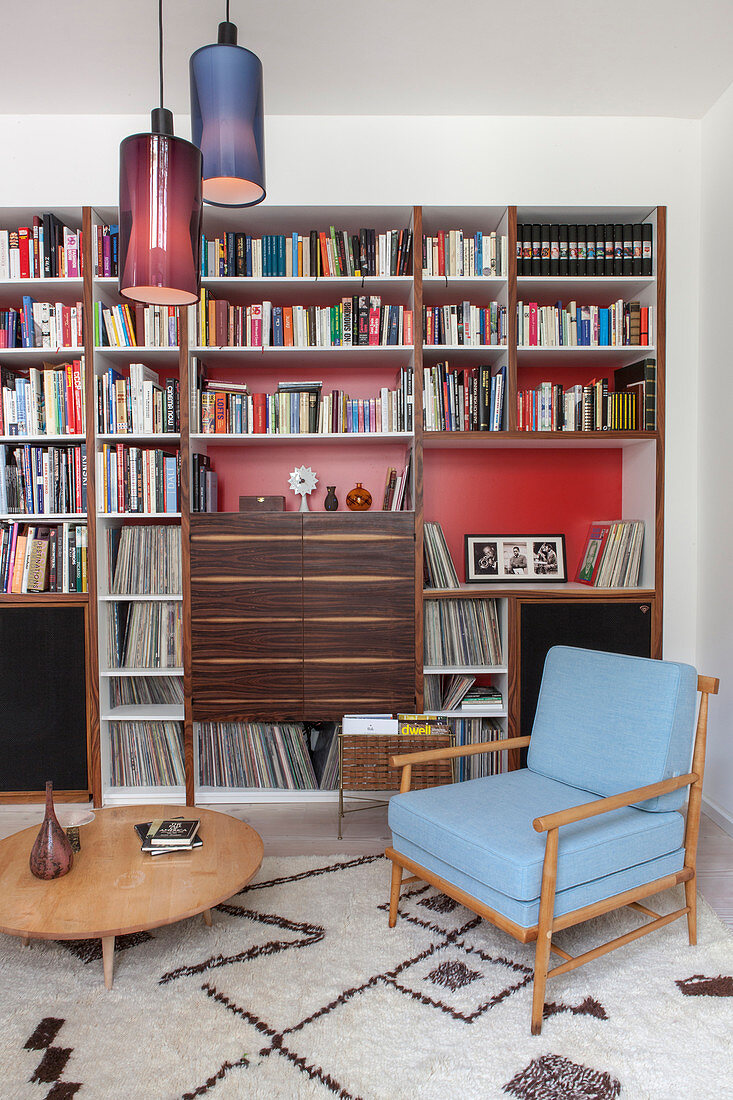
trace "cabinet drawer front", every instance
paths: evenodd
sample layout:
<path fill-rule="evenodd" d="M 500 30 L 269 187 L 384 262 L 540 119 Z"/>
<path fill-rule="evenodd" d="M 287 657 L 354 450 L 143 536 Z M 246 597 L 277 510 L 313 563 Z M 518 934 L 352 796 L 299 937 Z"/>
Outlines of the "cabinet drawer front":
<path fill-rule="evenodd" d="M 309 718 L 338 719 L 348 712 L 382 712 L 413 711 L 415 704 L 415 661 L 386 658 L 351 659 L 339 657 L 307 661 L 305 668 L 305 712 Z"/>
<path fill-rule="evenodd" d="M 362 576 L 381 577 L 386 580 L 410 582 L 414 576 L 415 543 L 413 516 L 391 516 L 387 513 L 383 516 L 343 516 L 330 523 L 331 517 L 320 516 L 304 517 L 303 540 L 303 575 L 306 583 L 312 578 L 358 578 Z"/>
<path fill-rule="evenodd" d="M 288 512 L 257 514 L 246 513 L 220 513 L 191 514 L 190 521 L 191 542 L 193 546 L 221 538 L 236 538 L 242 536 L 266 536 L 274 539 L 285 536 L 296 536 L 300 538 L 302 534 L 302 515 L 297 512 Z"/>
<path fill-rule="evenodd" d="M 301 659 L 280 658 L 244 661 L 225 658 L 214 660 L 199 660 L 194 657 L 192 664 L 193 717 L 197 720 L 212 719 L 277 719 L 303 720 L 303 668 Z"/>
<path fill-rule="evenodd" d="M 302 659 L 303 649 L 303 624 L 301 615 L 273 618 L 268 616 L 254 617 L 238 616 L 229 612 L 217 617 L 195 619 L 192 624 L 192 657 L 195 662 L 218 657 L 224 654 L 230 657 L 247 660 L 265 657 Z"/>
<path fill-rule="evenodd" d="M 302 576 L 302 540 L 299 535 L 286 535 L 275 538 L 265 535 L 248 535 L 213 538 L 191 544 L 191 575 L 194 580 L 222 574 L 253 578 L 287 576 L 296 577 Z"/>
<path fill-rule="evenodd" d="M 191 581 L 191 607 L 192 621 L 202 618 L 236 615 L 252 615 L 254 608 L 261 617 L 268 615 L 289 617 L 302 615 L 302 581 L 300 577 L 295 580 L 276 578 L 256 579 L 252 578 L 224 577 L 220 575 L 209 580 L 196 579 Z"/>
<path fill-rule="evenodd" d="M 330 578 L 304 580 L 303 597 L 304 613 L 306 620 L 323 616 L 368 616 L 376 613 L 399 619 L 409 619 L 414 617 L 414 585 L 402 580 L 387 580 L 373 576 L 343 579 L 336 575 Z"/>
<path fill-rule="evenodd" d="M 410 618 L 397 618 L 372 614 L 363 616 L 315 616 L 306 620 L 304 627 L 304 652 L 306 661 L 323 657 L 382 657 L 414 662 L 415 644 L 414 621 Z"/>

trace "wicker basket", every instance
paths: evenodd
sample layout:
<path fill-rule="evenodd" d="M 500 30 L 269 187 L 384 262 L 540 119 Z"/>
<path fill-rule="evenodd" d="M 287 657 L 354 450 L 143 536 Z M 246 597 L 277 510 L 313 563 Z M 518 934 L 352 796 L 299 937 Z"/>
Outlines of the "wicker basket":
<path fill-rule="evenodd" d="M 340 734 L 340 789 L 351 791 L 398 791 L 400 783 L 401 768 L 391 766 L 390 760 L 392 756 L 413 752 L 449 747 L 454 743 L 454 735 L 448 729 L 426 735 L 380 735 Z M 425 788 L 452 782 L 453 778 L 452 760 L 448 759 L 416 764 L 412 770 L 411 789 Z"/>

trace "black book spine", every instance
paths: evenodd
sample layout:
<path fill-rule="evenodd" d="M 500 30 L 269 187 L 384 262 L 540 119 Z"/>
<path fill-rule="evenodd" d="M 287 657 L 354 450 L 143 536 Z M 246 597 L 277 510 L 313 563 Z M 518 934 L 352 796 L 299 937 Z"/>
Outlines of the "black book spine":
<path fill-rule="evenodd" d="M 519 276 L 524 274 L 523 260 L 524 242 L 524 225 L 517 223 L 517 230 L 516 253 L 516 261 L 517 265 L 516 270 L 517 275 Z"/>
<path fill-rule="evenodd" d="M 642 224 L 642 267 L 641 274 L 644 276 L 651 276 L 653 264 L 653 228 L 650 222 Z"/>
<path fill-rule="evenodd" d="M 559 267 L 558 274 L 561 276 L 567 276 L 569 268 L 569 250 L 568 225 L 564 224 L 559 226 Z"/>
<path fill-rule="evenodd" d="M 370 229 L 368 232 L 369 254 L 368 274 L 371 276 L 376 276 L 377 251 L 376 236 L 376 230 Z"/>
<path fill-rule="evenodd" d="M 642 225 L 638 223 L 633 225 L 632 234 L 632 269 L 631 274 L 639 277 L 642 273 Z"/>
<path fill-rule="evenodd" d="M 368 242 L 366 229 L 361 229 L 359 237 L 360 243 L 360 269 L 362 277 L 369 274 Z"/>
<path fill-rule="evenodd" d="M 606 276 L 612 276 L 614 273 L 614 228 L 613 224 L 606 224 L 605 229 L 605 252 L 604 269 L 603 274 Z"/>
<path fill-rule="evenodd" d="M 559 275 L 559 258 L 560 254 L 559 231 L 559 224 L 550 224 L 550 244 L 549 267 L 549 275 L 554 276 Z"/>
<path fill-rule="evenodd" d="M 581 277 L 587 275 L 587 225 L 577 225 L 577 251 L 578 273 Z"/>
<path fill-rule="evenodd" d="M 595 256 L 596 268 L 595 272 L 596 276 L 603 276 L 605 273 L 605 225 L 600 223 L 596 225 L 596 249 Z"/>
<path fill-rule="evenodd" d="M 622 274 L 630 277 L 633 273 L 633 228 L 632 224 L 624 224 L 623 229 L 623 251 Z"/>
<path fill-rule="evenodd" d="M 234 276 L 236 271 L 236 236 L 234 232 L 227 232 L 226 237 L 226 273 L 228 277 Z"/>
<path fill-rule="evenodd" d="M 235 273 L 237 277 L 244 277 L 246 273 L 245 246 L 245 234 L 237 232 L 235 236 Z"/>
<path fill-rule="evenodd" d="M 390 241 L 389 276 L 396 276 L 398 272 L 398 253 L 399 237 L 397 232 L 393 231 L 389 233 Z"/>
<path fill-rule="evenodd" d="M 490 429 L 491 405 L 490 399 L 491 393 L 491 370 L 490 366 L 480 366 L 479 372 L 478 415 L 478 430 L 487 431 Z"/>
<path fill-rule="evenodd" d="M 536 223 L 532 225 L 532 249 L 531 270 L 530 274 L 538 277 L 541 273 L 541 226 Z"/>
<path fill-rule="evenodd" d="M 541 224 L 541 251 L 540 276 L 548 276 L 550 273 L 550 224 Z"/>
<path fill-rule="evenodd" d="M 523 226 L 523 235 L 522 252 L 523 256 L 522 263 L 522 274 L 526 276 L 531 275 L 532 259 L 532 223 L 525 223 Z"/>
<path fill-rule="evenodd" d="M 578 261 L 577 238 L 577 225 L 571 223 L 568 227 L 568 252 L 569 256 L 568 267 L 568 276 L 576 276 L 578 273 Z"/>
<path fill-rule="evenodd" d="M 406 276 L 410 275 L 412 268 L 413 234 L 412 228 L 406 229 L 405 246 L 403 256 L 403 261 L 401 274 Z"/>
<path fill-rule="evenodd" d="M 614 224 L 613 229 L 613 240 L 614 244 L 613 261 L 613 276 L 621 276 L 624 274 L 623 266 L 624 252 L 624 226 L 621 224 Z"/>
<path fill-rule="evenodd" d="M 320 247 L 318 231 L 312 230 L 309 233 L 310 267 L 310 273 L 312 277 L 316 277 L 321 274 L 320 257 Z"/>
<path fill-rule="evenodd" d="M 590 276 L 595 275 L 596 238 L 596 226 L 593 224 L 585 226 L 586 232 L 586 274 Z"/>

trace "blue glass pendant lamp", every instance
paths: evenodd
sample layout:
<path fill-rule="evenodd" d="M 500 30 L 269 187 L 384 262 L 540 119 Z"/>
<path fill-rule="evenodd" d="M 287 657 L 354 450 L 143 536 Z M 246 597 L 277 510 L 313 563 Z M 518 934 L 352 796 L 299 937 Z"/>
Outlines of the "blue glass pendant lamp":
<path fill-rule="evenodd" d="M 172 113 L 163 107 L 162 0 L 159 0 L 159 48 L 160 106 L 151 112 L 151 133 L 133 134 L 122 141 L 120 149 L 119 204 L 119 292 L 132 300 L 152 304 L 184 306 L 198 301 L 200 292 L 200 260 L 202 205 L 202 154 L 197 146 L 174 135 Z"/>
<path fill-rule="evenodd" d="M 229 21 L 229 4 L 227 0 L 226 21 L 219 24 L 218 43 L 199 48 L 190 58 L 191 112 L 192 138 L 203 154 L 203 200 L 213 205 L 229 207 L 253 206 L 265 199 L 263 80 L 262 64 L 254 53 L 237 44 L 237 27 Z"/>

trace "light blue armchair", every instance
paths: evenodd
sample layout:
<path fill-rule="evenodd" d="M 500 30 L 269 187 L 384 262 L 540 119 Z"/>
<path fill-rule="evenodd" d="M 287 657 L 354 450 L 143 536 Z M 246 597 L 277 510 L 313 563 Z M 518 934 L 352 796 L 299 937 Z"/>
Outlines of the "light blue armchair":
<path fill-rule="evenodd" d="M 402 769 L 401 793 L 390 800 L 389 817 L 393 845 L 385 852 L 393 864 L 389 924 L 395 926 L 404 871 L 431 884 L 523 943 L 536 942 L 531 1032 L 541 1033 L 546 978 L 563 973 L 687 914 L 690 944 L 696 943 L 696 895 L 695 872 L 709 694 L 717 694 L 718 680 L 699 676 L 690 665 L 556 646 L 547 654 L 532 735 L 465 747 L 423 752 L 392 758 Z M 422 761 L 528 746 L 527 767 L 481 779 L 422 790 L 410 791 L 411 766 Z M 552 943 L 553 933 L 628 904 L 651 918 L 648 923 L 575 958 Z M 686 906 L 662 917 L 640 904 L 642 898 L 684 882 Z M 548 970 L 550 952 L 560 955 L 561 964 Z M 687 786 L 691 789 L 686 818 L 682 814 Z M 703 693 L 696 722 L 697 691 Z"/>

